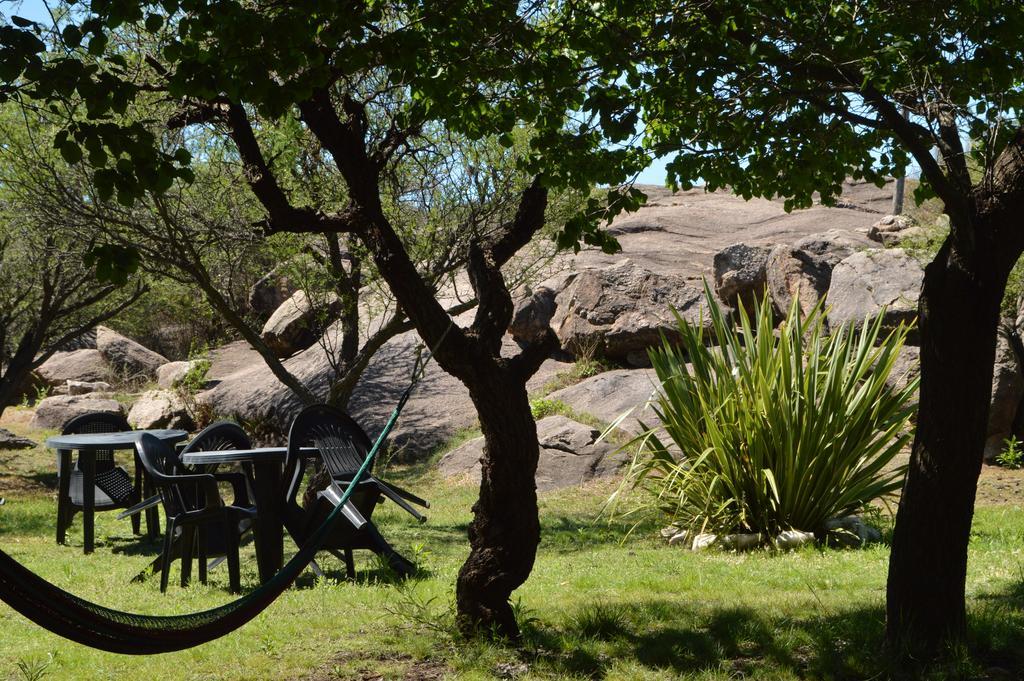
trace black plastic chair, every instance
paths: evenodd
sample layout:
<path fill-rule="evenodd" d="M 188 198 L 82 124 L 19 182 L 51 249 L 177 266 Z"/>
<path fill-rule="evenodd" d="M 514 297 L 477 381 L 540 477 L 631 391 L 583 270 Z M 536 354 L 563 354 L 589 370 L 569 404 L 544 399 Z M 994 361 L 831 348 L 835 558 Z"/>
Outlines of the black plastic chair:
<path fill-rule="evenodd" d="M 99 511 L 130 507 L 139 501 L 143 487 L 143 471 L 136 458 L 135 476 L 116 464 L 113 450 L 99 450 L 92 453 L 95 459 L 94 498 L 94 510 Z M 59 543 L 63 543 L 66 531 L 71 525 L 74 515 L 84 509 L 84 477 L 79 460 L 74 460 L 70 471 L 64 471 L 61 461 L 66 452 L 58 452 L 57 463 L 58 479 L 68 476 L 65 486 L 63 479 L 58 488 L 57 538 Z M 125 418 L 118 414 L 95 412 L 80 415 L 69 420 L 62 429 L 62 434 L 112 433 L 132 430 Z M 137 515 L 132 518 L 132 529 L 135 534 L 140 534 L 140 519 Z M 147 517 L 148 528 L 154 536 L 158 530 Z"/>
<path fill-rule="evenodd" d="M 177 452 L 151 435 L 142 435 L 137 442 L 137 450 L 141 463 L 159 491 L 167 519 L 161 563 L 161 591 L 166 592 L 171 564 L 176 557 L 181 557 L 181 586 L 187 586 L 190 580 L 193 554 L 198 560 L 200 582 L 207 583 L 207 559 L 212 556 L 225 556 L 228 563 L 230 588 L 234 593 L 240 590 L 239 550 L 242 533 L 251 526 L 256 516 L 254 508 L 224 504 L 219 493 L 217 475 L 206 473 L 173 473 L 180 465 Z"/>
<path fill-rule="evenodd" d="M 181 450 L 173 463 L 173 473 L 212 473 L 220 481 L 226 481 L 232 485 L 235 495 L 234 506 L 251 506 L 251 471 L 246 470 L 246 474 L 238 473 L 216 473 L 213 466 L 206 467 L 202 470 L 186 467 L 180 460 L 180 455 L 192 452 L 217 451 L 235 449 L 250 449 L 252 445 L 250 438 L 239 425 L 231 421 L 223 420 L 214 423 L 202 430 Z M 160 495 L 154 495 L 123 511 L 118 517 L 122 518 L 134 515 L 160 504 Z"/>
<path fill-rule="evenodd" d="M 373 444 L 355 421 L 342 411 L 327 405 L 313 405 L 300 412 L 291 425 L 283 479 L 287 485 L 283 512 L 285 525 L 295 541 L 301 546 L 340 501 L 341 496 L 363 462 Z M 406 500 L 429 508 L 427 501 L 373 477 L 369 469 L 342 510 L 347 522 L 339 521 L 324 548 L 343 560 L 350 578 L 355 576 L 353 549 L 369 549 L 383 557 L 398 575 L 407 576 L 415 570 L 414 566 L 391 547 L 370 520 L 374 509 L 387 496 L 422 522 L 426 519 L 411 507 Z M 316 465 L 307 482 L 308 454 L 303 453 L 302 448 L 314 448 Z"/>

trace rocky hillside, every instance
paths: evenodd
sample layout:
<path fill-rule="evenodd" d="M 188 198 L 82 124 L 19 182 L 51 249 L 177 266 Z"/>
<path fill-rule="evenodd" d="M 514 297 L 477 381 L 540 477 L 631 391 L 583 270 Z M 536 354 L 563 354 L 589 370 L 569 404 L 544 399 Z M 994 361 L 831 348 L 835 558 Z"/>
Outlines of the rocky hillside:
<path fill-rule="evenodd" d="M 623 250 L 613 256 L 591 249 L 557 260 L 557 275 L 517 294 L 516 316 L 505 341 L 509 354 L 549 325 L 560 336 L 562 351 L 548 360 L 530 383 L 530 390 L 551 413 L 538 423 L 543 452 L 539 483 L 541 489 L 579 482 L 615 470 L 609 444 L 596 442 L 597 429 L 631 408 L 635 411 L 621 426 L 631 430 L 655 387 L 644 352 L 664 333 L 671 337 L 674 329 L 671 307 L 692 321 L 700 320 L 706 302 L 702 279 L 726 305 L 743 305 L 767 292 L 774 307 L 782 314 L 796 295 L 805 307 L 827 294 L 829 325 L 858 321 L 885 308 L 889 324 L 913 319 L 923 271 L 916 260 L 897 246 L 903 235 L 916 233 L 910 222 L 884 217 L 891 203 L 891 188 L 849 183 L 839 207 L 819 207 L 786 214 L 781 201 L 743 200 L 727 193 L 675 192 L 647 186 L 648 206 L 610 225 Z M 195 397 L 206 413 L 238 418 L 264 434 L 282 430 L 301 405 L 243 341 L 213 350 L 205 389 Z M 475 412 L 464 388 L 434 364 L 408 404 L 394 438 L 409 456 L 422 456 L 476 423 Z M 382 426 L 408 379 L 419 339 L 409 332 L 390 341 L 375 358 L 357 387 L 350 410 L 372 435 Z M 264 335 L 287 340 L 285 365 L 315 393 L 325 395 L 330 369 L 320 344 L 301 339 L 302 296 L 283 290 Z M 989 450 L 992 455 L 1015 428 L 1024 385 L 1016 335 L 1008 332 L 1003 340 L 993 388 L 993 414 Z M 132 422 L 141 428 L 186 423 L 186 408 L 169 388 L 189 367 L 185 362 L 153 367 L 150 355 L 144 371 L 159 379 L 161 389 L 145 393 L 132 409 Z M 51 386 L 66 381 L 69 393 L 86 391 L 72 381 L 99 382 L 115 367 L 124 368 L 131 352 L 119 359 L 88 342 L 83 348 L 55 357 L 41 372 Z M 473 475 L 482 442 L 477 438 L 450 452 L 440 464 L 447 475 Z M 53 397 L 38 405 L 40 413 L 71 409 L 68 402 L 102 400 L 102 384 L 95 396 Z M 917 369 L 917 348 L 907 346 L 894 380 L 904 380 Z M 573 370 L 576 358 L 589 359 L 588 371 Z M 598 366 L 612 370 L 587 377 Z M 121 408 L 108 400 L 102 408 Z M 468 324 L 472 312 L 458 320 Z"/>

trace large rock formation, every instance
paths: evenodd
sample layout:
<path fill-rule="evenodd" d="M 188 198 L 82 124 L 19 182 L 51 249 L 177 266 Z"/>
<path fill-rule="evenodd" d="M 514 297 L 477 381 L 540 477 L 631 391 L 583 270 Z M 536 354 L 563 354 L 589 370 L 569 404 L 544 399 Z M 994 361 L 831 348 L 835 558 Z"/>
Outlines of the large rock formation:
<path fill-rule="evenodd" d="M 334 321 L 340 310 L 340 301 L 333 293 L 324 301 L 311 301 L 306 292 L 301 290 L 296 292 L 275 310 L 262 329 L 261 338 L 278 357 L 288 357 L 311 346 L 317 339 L 316 326 Z"/>
<path fill-rule="evenodd" d="M 141 378 L 151 379 L 155 377 L 157 369 L 162 365 L 167 363 L 167 359 L 161 355 L 126 337 L 104 326 L 98 326 L 97 331 L 97 348 L 115 372 L 128 379 Z"/>
<path fill-rule="evenodd" d="M 262 320 L 269 318 L 282 304 L 299 290 L 288 276 L 275 269 L 264 276 L 255 283 L 250 290 L 247 301 L 249 308 Z"/>
<path fill-rule="evenodd" d="M 710 327 L 703 290 L 676 276 L 655 274 L 627 260 L 606 269 L 581 271 L 572 282 L 556 299 L 557 307 L 551 323 L 564 349 L 574 354 L 604 357 L 620 360 L 632 360 L 636 357 L 643 357 L 646 350 L 661 343 L 662 334 L 672 342 L 679 339 L 674 309 L 685 321 Z"/>
<path fill-rule="evenodd" d="M 536 478 L 538 491 L 546 491 L 581 484 L 595 478 L 615 473 L 626 459 L 622 454 L 615 454 L 615 447 L 605 442 L 597 442 L 599 431 L 562 416 L 551 416 L 540 420 L 537 424 L 537 432 L 541 450 Z M 439 470 L 445 477 L 466 476 L 478 481 L 480 474 L 480 460 L 483 454 L 483 438 L 479 437 L 466 443 L 445 455 L 439 463 Z"/>
<path fill-rule="evenodd" d="M 1014 424 L 1024 396 L 1024 365 L 1018 351 L 1019 341 L 1012 336 L 1012 331 L 1004 325 L 1000 330 L 997 340 L 988 423 L 984 453 L 985 460 L 991 463 L 1005 448 L 1005 441 L 1014 434 Z"/>
<path fill-rule="evenodd" d="M 123 409 L 120 403 L 112 399 L 101 397 L 92 393 L 83 395 L 64 395 L 49 397 L 42 400 L 36 405 L 34 415 L 30 423 L 30 428 L 60 430 L 70 419 L 83 414 L 94 412 L 118 414 L 123 414 Z"/>
<path fill-rule="evenodd" d="M 198 360 L 190 360 L 188 361 L 173 361 L 160 366 L 157 370 L 157 383 L 160 388 L 169 389 L 174 388 L 194 366 L 198 364 Z"/>
<path fill-rule="evenodd" d="M 111 380 L 111 369 L 106 360 L 99 350 L 93 349 L 80 349 L 64 352 L 56 352 L 35 371 L 46 384 L 52 387 L 63 385 L 69 380 L 88 382 L 99 382 Z"/>
<path fill-rule="evenodd" d="M 828 293 L 828 324 L 833 329 L 845 324 L 862 325 L 867 317 L 873 318 L 884 312 L 883 329 L 892 329 L 902 322 L 909 323 L 916 319 L 919 296 L 924 274 L 921 264 L 902 249 L 885 249 L 859 252 L 841 261 L 833 271 Z"/>

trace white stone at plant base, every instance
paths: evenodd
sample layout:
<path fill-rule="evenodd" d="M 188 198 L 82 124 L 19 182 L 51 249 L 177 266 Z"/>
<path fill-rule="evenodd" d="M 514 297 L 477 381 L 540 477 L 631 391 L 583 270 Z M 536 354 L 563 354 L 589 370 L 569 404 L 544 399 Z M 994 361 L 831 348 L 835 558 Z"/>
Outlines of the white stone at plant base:
<path fill-rule="evenodd" d="M 93 393 L 82 395 L 64 395 L 45 398 L 36 405 L 34 414 L 30 423 L 30 428 L 60 430 L 70 419 L 83 414 L 94 412 L 108 413 L 122 415 L 123 409 L 120 403 L 115 400 L 98 396 Z"/>
<path fill-rule="evenodd" d="M 298 290 L 277 308 L 266 322 L 261 333 L 261 338 L 277 357 L 288 357 L 313 345 L 317 338 L 313 331 L 318 315 L 325 314 L 325 318 L 318 321 L 322 323 L 329 323 L 335 319 L 340 311 L 340 301 L 336 295 L 331 292 L 324 301 L 311 302 L 305 291 Z"/>
<path fill-rule="evenodd" d="M 63 385 L 70 380 L 86 382 L 98 382 L 108 380 L 111 376 L 111 368 L 107 361 L 99 350 L 93 349 L 80 349 L 67 352 L 56 352 L 35 370 L 45 383 L 52 387 Z"/>
<path fill-rule="evenodd" d="M 709 533 L 702 533 L 695 536 L 690 547 L 692 551 L 700 551 L 706 549 L 715 544 L 718 538 L 717 535 Z"/>
<path fill-rule="evenodd" d="M 919 297 L 924 273 L 919 261 L 902 249 L 879 249 L 859 252 L 843 260 L 834 268 L 827 296 L 828 306 L 828 322 L 831 329 L 836 329 L 845 324 L 862 325 L 867 317 L 873 318 L 884 312 L 883 330 L 895 328 L 900 322 L 910 322 L 916 319 Z"/>
<path fill-rule="evenodd" d="M 188 361 L 177 361 L 169 362 L 160 366 L 157 370 L 157 383 L 160 388 L 168 389 L 176 387 L 177 383 L 195 366 L 199 363 L 195 359 Z"/>
<path fill-rule="evenodd" d="M 995 360 L 993 370 L 991 398 L 984 451 L 985 462 L 992 462 L 1005 448 L 1005 441 L 1013 435 L 1014 426 L 1024 393 L 1024 369 L 1007 325 L 1000 325 L 997 339 Z"/>
<path fill-rule="evenodd" d="M 678 528 L 672 528 L 673 532 L 668 538 L 668 545 L 677 545 L 684 546 L 688 549 L 691 548 L 692 541 L 690 541 L 691 535 L 689 531 L 685 530 L 680 531 Z"/>
<path fill-rule="evenodd" d="M 866 524 L 860 516 L 851 515 L 829 520 L 824 523 L 824 529 L 830 533 L 840 544 L 852 546 L 861 546 L 867 543 L 881 541 L 881 533 L 878 529 Z"/>
<path fill-rule="evenodd" d="M 725 550 L 738 551 L 747 551 L 755 549 L 761 546 L 765 543 L 765 536 L 760 533 L 739 533 L 722 536 L 719 542 L 720 547 Z"/>
<path fill-rule="evenodd" d="M 542 418 L 537 424 L 540 453 L 536 478 L 538 491 L 545 491 L 582 484 L 592 479 L 613 474 L 618 471 L 625 459 L 624 455 L 615 453 L 615 447 L 606 442 L 596 442 L 600 431 L 559 415 Z M 481 459 L 483 455 L 484 438 L 479 437 L 464 444 L 444 456 L 439 463 L 439 470 L 444 477 L 468 476 L 474 480 L 479 480 Z"/>
<path fill-rule="evenodd" d="M 796 549 L 814 542 L 815 538 L 813 533 L 794 529 L 782 531 L 775 539 L 774 543 L 777 548 L 785 550 L 789 550 Z"/>
<path fill-rule="evenodd" d="M 160 366 L 167 363 L 167 359 L 161 355 L 122 335 L 104 326 L 98 326 L 97 331 L 97 348 L 115 372 L 128 379 L 140 377 L 149 378 L 154 378 L 157 370 Z"/>
<path fill-rule="evenodd" d="M 193 422 L 181 398 L 174 391 L 160 390 L 151 390 L 141 394 L 132 406 L 127 417 L 129 424 L 135 429 L 155 429 L 170 428 L 191 429 Z"/>
<path fill-rule="evenodd" d="M 109 383 L 101 381 L 91 382 L 71 380 L 66 381 L 67 395 L 79 395 L 97 392 L 109 392 L 113 389 Z"/>

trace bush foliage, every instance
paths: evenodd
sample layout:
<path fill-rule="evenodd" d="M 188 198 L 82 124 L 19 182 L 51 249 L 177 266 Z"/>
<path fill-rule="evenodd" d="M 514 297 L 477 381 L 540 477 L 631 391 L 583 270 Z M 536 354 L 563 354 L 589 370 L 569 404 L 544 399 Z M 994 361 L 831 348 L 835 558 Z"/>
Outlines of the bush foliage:
<path fill-rule="evenodd" d="M 735 318 L 727 316 L 707 291 L 714 347 L 706 331 L 677 317 L 682 341 L 677 347 L 666 343 L 649 354 L 663 389 L 654 406 L 662 428 L 647 428 L 634 442 L 637 452 L 621 489 L 646 490 L 635 511 L 659 514 L 685 529 L 718 533 L 763 532 L 773 536 L 783 530 L 821 531 L 825 520 L 857 511 L 872 501 L 895 493 L 902 481 L 905 469 L 892 461 L 910 437 L 907 429 L 916 379 L 897 392 L 885 383 L 909 329 L 902 326 L 883 336 L 881 318 L 866 321 L 860 329 L 845 327 L 828 332 L 821 303 L 803 319 L 795 303 L 778 330 L 774 329 L 771 307 L 764 303 L 756 307 L 752 320 L 741 308 Z"/>

